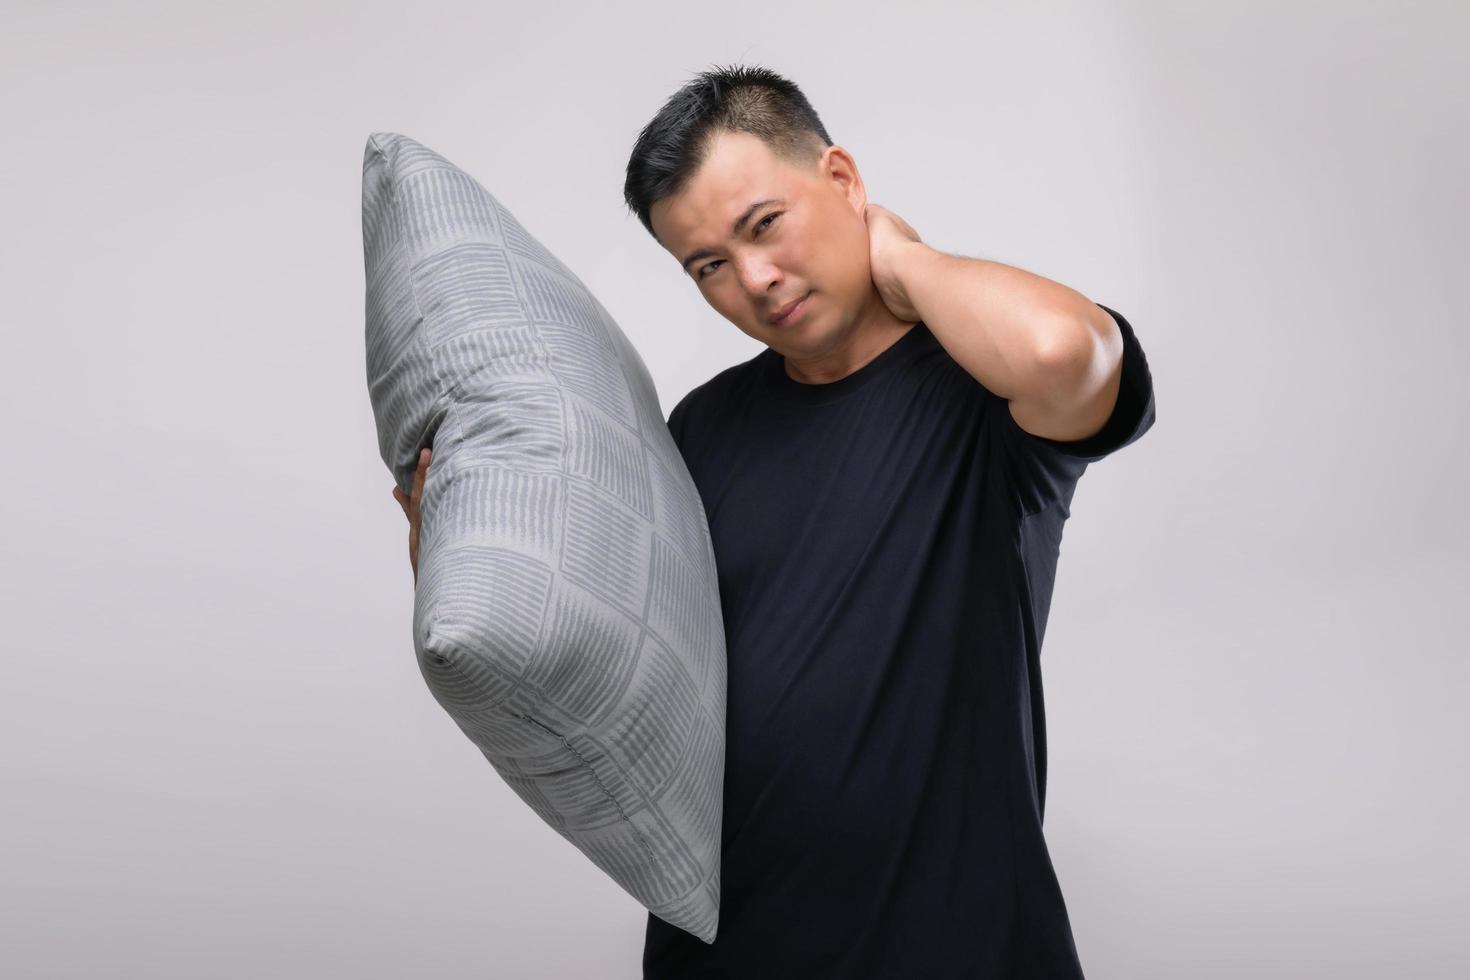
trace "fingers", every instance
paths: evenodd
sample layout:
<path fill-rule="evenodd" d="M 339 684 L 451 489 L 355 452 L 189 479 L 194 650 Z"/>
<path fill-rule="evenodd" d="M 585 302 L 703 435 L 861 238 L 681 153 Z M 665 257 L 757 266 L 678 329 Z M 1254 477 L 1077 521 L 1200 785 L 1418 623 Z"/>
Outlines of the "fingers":
<path fill-rule="evenodd" d="M 409 544 L 409 557 L 415 583 L 417 582 L 417 556 L 419 540 L 419 512 L 427 471 L 431 458 L 431 449 L 427 447 L 420 450 L 417 466 L 411 486 L 411 492 L 406 496 L 398 486 L 394 487 L 393 495 L 403 509 L 410 525 Z"/>
<path fill-rule="evenodd" d="M 431 452 L 429 448 L 425 447 L 421 451 L 411 490 L 411 503 L 413 507 L 417 508 L 421 499 Z"/>
<path fill-rule="evenodd" d="M 421 499 L 427 471 L 431 456 L 430 448 L 423 448 L 420 453 L 418 464 L 411 486 L 411 494 L 405 494 L 396 484 L 392 489 L 393 499 L 399 503 L 406 516 L 412 521 L 414 512 L 417 508 Z"/>

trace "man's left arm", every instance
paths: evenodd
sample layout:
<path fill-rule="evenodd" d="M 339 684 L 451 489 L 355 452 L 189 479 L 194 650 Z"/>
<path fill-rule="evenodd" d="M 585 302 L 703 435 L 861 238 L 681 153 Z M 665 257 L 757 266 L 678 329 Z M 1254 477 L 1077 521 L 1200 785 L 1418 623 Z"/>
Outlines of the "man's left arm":
<path fill-rule="evenodd" d="M 1107 311 L 1064 284 L 1001 263 L 943 253 L 918 240 L 886 251 L 886 286 L 900 290 L 911 312 L 916 312 L 953 359 L 989 390 L 1008 401 L 1011 414 L 1020 429 L 1040 437 L 1062 441 L 1083 440 L 1100 432 L 1116 406 L 1121 383 L 1124 341 L 1118 325 Z"/>

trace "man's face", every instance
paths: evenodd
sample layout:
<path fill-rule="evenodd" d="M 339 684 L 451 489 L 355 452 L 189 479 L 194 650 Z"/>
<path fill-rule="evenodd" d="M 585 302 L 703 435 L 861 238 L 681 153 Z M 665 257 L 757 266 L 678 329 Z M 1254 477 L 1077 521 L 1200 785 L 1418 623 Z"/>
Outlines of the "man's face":
<path fill-rule="evenodd" d="M 714 136 L 709 154 L 687 186 L 678 194 L 655 202 L 649 213 L 657 240 L 679 263 L 712 307 L 746 333 L 783 354 L 801 359 L 816 358 L 847 346 L 853 332 L 881 302 L 872 281 L 863 184 L 851 157 L 842 147 L 828 146 L 815 169 L 779 159 L 759 138 L 739 132 L 721 132 Z M 767 318 L 805 295 L 802 308 L 781 324 L 772 324 Z"/>

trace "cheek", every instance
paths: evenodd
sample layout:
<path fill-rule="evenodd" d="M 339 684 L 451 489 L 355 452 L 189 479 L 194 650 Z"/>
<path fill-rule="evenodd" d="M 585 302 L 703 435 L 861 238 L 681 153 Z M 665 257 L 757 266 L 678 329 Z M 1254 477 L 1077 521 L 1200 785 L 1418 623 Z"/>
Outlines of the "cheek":
<path fill-rule="evenodd" d="M 830 291 L 850 300 L 855 300 L 865 294 L 870 286 L 870 258 L 866 241 L 852 236 L 844 236 L 840 239 L 832 242 L 822 257 L 823 261 L 822 280 Z"/>
<path fill-rule="evenodd" d="M 870 254 L 865 227 L 853 225 L 851 211 L 837 210 L 825 217 L 828 234 L 820 236 L 821 247 L 813 250 L 812 261 L 821 267 L 822 273 L 831 287 L 847 290 L 862 289 L 869 278 Z"/>

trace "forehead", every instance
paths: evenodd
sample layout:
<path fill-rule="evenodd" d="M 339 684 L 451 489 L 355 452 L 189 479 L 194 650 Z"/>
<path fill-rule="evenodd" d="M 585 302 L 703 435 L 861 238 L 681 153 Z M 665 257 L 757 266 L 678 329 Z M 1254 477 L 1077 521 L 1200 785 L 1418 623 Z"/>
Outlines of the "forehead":
<path fill-rule="evenodd" d="M 730 235 L 730 224 L 751 204 L 764 198 L 790 198 L 800 193 L 799 176 L 790 164 L 775 155 L 759 138 L 743 133 L 721 133 L 714 137 L 706 157 L 685 187 L 677 194 L 659 200 L 649 209 L 660 243 L 677 257 L 682 256 L 682 250 L 723 240 Z"/>

